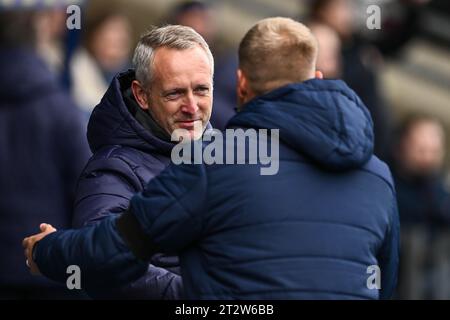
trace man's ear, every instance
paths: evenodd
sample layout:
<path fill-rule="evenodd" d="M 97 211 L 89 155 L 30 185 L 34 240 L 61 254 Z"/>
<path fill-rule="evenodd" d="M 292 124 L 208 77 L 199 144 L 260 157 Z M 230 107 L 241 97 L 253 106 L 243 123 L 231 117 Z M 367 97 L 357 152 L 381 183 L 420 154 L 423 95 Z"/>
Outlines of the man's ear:
<path fill-rule="evenodd" d="M 239 101 L 245 102 L 248 98 L 249 92 L 248 84 L 248 80 L 245 74 L 243 72 L 241 68 L 237 69 L 237 94 Z"/>
<path fill-rule="evenodd" d="M 315 73 L 315 78 L 319 79 L 323 79 L 323 75 L 322 71 L 316 70 Z"/>
<path fill-rule="evenodd" d="M 147 110 L 149 109 L 148 97 L 146 92 L 141 84 L 137 80 L 133 80 L 131 86 L 132 91 L 135 98 L 139 105 L 142 109 Z"/>

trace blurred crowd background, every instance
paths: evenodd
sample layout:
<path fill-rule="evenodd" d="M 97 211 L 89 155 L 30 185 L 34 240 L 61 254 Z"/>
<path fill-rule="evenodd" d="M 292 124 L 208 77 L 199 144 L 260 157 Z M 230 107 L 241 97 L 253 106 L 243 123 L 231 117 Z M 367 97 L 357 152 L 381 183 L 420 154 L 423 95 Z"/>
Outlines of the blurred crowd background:
<path fill-rule="evenodd" d="M 77 174 L 89 156 L 85 133 L 90 113 L 102 97 L 114 75 L 131 67 L 130 57 L 139 37 L 150 25 L 179 24 L 191 26 L 207 40 L 215 57 L 214 102 L 211 124 L 222 130 L 235 111 L 235 71 L 237 67 L 237 47 L 242 36 L 259 19 L 272 16 L 287 16 L 307 24 L 316 36 L 320 47 L 318 69 L 323 71 L 325 78 L 341 78 L 357 92 L 372 114 L 375 131 L 375 154 L 390 164 L 396 184 L 401 225 L 401 264 L 396 299 L 450 299 L 450 183 L 448 151 L 450 140 L 450 2 L 445 0 L 374 0 L 370 1 L 328 0 L 309 1 L 293 0 L 212 0 L 206 1 L 144 0 L 26 1 L 0 0 L 0 298 L 10 297 L 15 288 L 29 288 L 27 298 L 46 298 L 46 287 L 50 298 L 56 292 L 52 285 L 28 276 L 20 244 L 23 237 L 36 232 L 40 222 L 52 222 L 59 228 L 69 227 L 71 202 Z M 69 30 L 66 24 L 69 14 L 65 11 L 70 3 L 81 6 L 81 29 Z M 371 30 L 366 26 L 368 6 L 373 4 L 381 7 L 381 30 Z M 43 124 L 33 124 L 40 119 L 61 124 L 50 130 Z M 47 137 L 53 142 L 51 149 L 39 143 Z M 61 217 L 46 216 L 46 211 L 60 211 Z M 54 180 L 49 188 L 42 182 L 50 176 Z M 10 48 L 26 48 L 27 53 L 18 53 Z M 34 106 L 31 111 L 26 109 L 29 104 Z M 37 174 L 42 174 L 42 179 L 33 176 Z M 24 297 L 18 290 L 17 297 Z M 49 92 L 57 92 L 55 97 Z"/>

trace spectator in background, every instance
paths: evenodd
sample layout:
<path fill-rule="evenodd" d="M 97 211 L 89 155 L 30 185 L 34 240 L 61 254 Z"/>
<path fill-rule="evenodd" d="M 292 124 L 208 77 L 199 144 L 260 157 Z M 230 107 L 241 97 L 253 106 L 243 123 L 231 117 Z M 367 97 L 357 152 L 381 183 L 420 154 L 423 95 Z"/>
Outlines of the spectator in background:
<path fill-rule="evenodd" d="M 400 218 L 403 225 L 424 225 L 438 227 L 444 224 L 450 224 L 450 195 L 444 183 L 443 170 L 443 164 L 445 153 L 445 135 L 443 126 L 438 120 L 432 117 L 423 115 L 415 115 L 405 120 L 400 129 L 398 141 L 394 151 L 394 175 L 396 183 Z"/>
<path fill-rule="evenodd" d="M 318 42 L 319 51 L 316 64 L 318 69 L 322 71 L 325 78 L 331 78 L 336 79 L 341 77 L 342 69 L 341 41 L 336 31 L 326 25 L 322 24 L 311 24 L 310 29 L 315 36 Z"/>
<path fill-rule="evenodd" d="M 414 115 L 406 119 L 400 128 L 397 142 L 394 149 L 394 155 L 393 172 L 396 185 L 399 212 L 402 226 L 402 239 L 401 270 L 399 280 L 399 298 L 406 299 L 450 299 L 450 271 L 448 267 L 449 252 L 450 200 L 450 194 L 444 183 L 443 170 L 443 162 L 445 154 L 445 135 L 443 126 L 438 120 L 432 117 L 423 115 Z"/>
<path fill-rule="evenodd" d="M 213 127 L 220 130 L 224 130 L 228 121 L 236 114 L 235 109 L 237 100 L 236 91 L 236 71 L 238 64 L 238 58 L 235 50 L 225 44 L 223 40 L 219 38 L 217 27 L 214 22 L 213 15 L 214 13 L 212 8 L 203 2 L 199 1 L 186 1 L 180 3 L 172 9 L 168 21 L 172 24 L 177 24 L 191 27 L 199 33 L 209 44 L 214 55 L 215 62 L 214 93 L 213 104 L 214 106 L 210 121 Z"/>
<path fill-rule="evenodd" d="M 385 160 L 389 150 L 390 116 L 380 91 L 377 81 L 377 68 L 380 68 L 381 56 L 375 48 L 369 45 L 356 35 L 353 23 L 352 2 L 349 0 L 318 0 L 313 1 L 310 14 L 311 18 L 311 24 L 317 25 L 322 24 L 328 26 L 337 32 L 342 42 L 342 78 L 361 98 L 371 113 L 374 124 L 375 144 L 375 154 Z"/>
<path fill-rule="evenodd" d="M 90 154 L 85 137 L 84 124 L 81 113 L 59 86 L 54 76 L 43 61 L 38 57 L 36 46 L 35 11 L 0 11 L 0 104 L 0 274 L 0 299 L 43 299 L 48 298 L 59 299 L 74 297 L 75 293 L 69 292 L 62 287 L 45 280 L 30 277 L 27 271 L 27 267 L 20 258 L 22 254 L 20 246 L 16 245 L 23 233 L 34 232 L 39 221 L 48 221 L 53 224 L 67 228 L 71 226 L 72 212 L 76 181 Z"/>
<path fill-rule="evenodd" d="M 84 47 L 79 49 L 74 55 L 71 63 L 70 70 L 72 77 L 72 93 L 79 106 L 89 114 L 107 90 L 109 84 L 116 74 L 127 69 L 130 65 L 131 39 L 131 27 L 128 18 L 118 11 L 112 9 L 103 11 L 89 20 L 84 29 L 86 33 L 83 36 Z"/>
<path fill-rule="evenodd" d="M 59 77 L 63 71 L 65 55 L 64 38 L 67 32 L 66 23 L 67 16 L 65 7 L 61 6 L 62 7 L 52 7 L 42 10 L 36 11 L 34 21 L 36 32 L 36 45 L 37 51 L 42 59 L 45 61 L 49 68 L 55 75 Z"/>
<path fill-rule="evenodd" d="M 172 24 L 176 24 L 188 26 L 192 28 L 202 36 L 206 40 L 208 44 L 215 40 L 216 32 L 216 26 L 213 20 L 213 13 L 211 7 L 204 2 L 200 1 L 182 1 L 175 6 L 172 10 L 169 16 L 169 20 Z"/>

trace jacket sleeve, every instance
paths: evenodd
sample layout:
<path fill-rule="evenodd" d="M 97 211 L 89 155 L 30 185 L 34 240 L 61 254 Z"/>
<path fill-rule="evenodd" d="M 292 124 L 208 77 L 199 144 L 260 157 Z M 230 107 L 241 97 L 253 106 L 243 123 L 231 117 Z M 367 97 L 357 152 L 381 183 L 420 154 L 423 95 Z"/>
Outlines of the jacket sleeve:
<path fill-rule="evenodd" d="M 127 285 L 111 289 L 106 287 L 92 289 L 88 291 L 91 298 L 98 299 L 109 299 L 132 300 L 136 299 L 155 300 L 174 300 L 181 299 L 182 287 L 182 281 L 180 276 L 174 276 L 174 274 L 163 268 L 156 267 L 150 264 L 147 270 L 146 275 Z"/>
<path fill-rule="evenodd" d="M 390 224 L 388 228 L 384 242 L 378 256 L 378 260 L 381 273 L 381 282 L 380 299 L 391 299 L 396 287 L 397 283 L 399 260 L 400 234 L 400 227 L 398 210 L 396 201 L 394 197 L 393 201 L 392 214 Z"/>
<path fill-rule="evenodd" d="M 112 216 L 118 216 L 129 207 L 131 196 L 142 189 L 141 182 L 127 163 L 118 158 L 100 158 L 91 160 L 82 174 L 78 183 L 73 222 L 74 227 L 79 227 L 91 225 Z M 89 286 L 88 294 L 95 298 L 122 299 L 132 298 L 137 299 L 161 299 L 180 298 L 181 294 L 180 285 L 181 277 L 174 272 L 177 268 L 168 271 L 167 264 L 159 263 L 162 259 L 155 257 L 149 266 L 146 274 L 136 281 L 122 287 L 110 288 L 102 291 L 102 288 Z M 178 258 L 177 260 L 175 265 L 178 266 Z"/>
<path fill-rule="evenodd" d="M 115 221 L 117 217 L 111 216 L 97 223 L 80 229 L 57 231 L 45 237 L 34 246 L 33 257 L 42 274 L 53 280 L 65 283 L 68 277 L 67 268 L 72 265 L 78 266 L 81 273 L 81 279 L 82 289 L 109 288 L 127 284 L 144 275 L 148 268 L 148 263 L 137 259 L 130 251 L 117 232 Z"/>
<path fill-rule="evenodd" d="M 128 208 L 130 200 L 134 194 L 142 189 L 140 181 L 127 163 L 118 158 L 95 158 L 90 161 L 81 175 L 77 185 L 76 200 L 74 206 L 74 212 L 72 226 L 77 228 L 91 224 L 101 220 L 106 217 L 122 213 Z"/>
<path fill-rule="evenodd" d="M 202 218 L 207 202 L 207 177 L 204 165 L 183 164 L 181 165 L 171 165 L 157 177 L 149 182 L 145 190 L 131 198 L 130 212 L 135 216 L 147 238 L 152 244 L 148 247 L 155 252 L 177 253 L 202 236 Z"/>

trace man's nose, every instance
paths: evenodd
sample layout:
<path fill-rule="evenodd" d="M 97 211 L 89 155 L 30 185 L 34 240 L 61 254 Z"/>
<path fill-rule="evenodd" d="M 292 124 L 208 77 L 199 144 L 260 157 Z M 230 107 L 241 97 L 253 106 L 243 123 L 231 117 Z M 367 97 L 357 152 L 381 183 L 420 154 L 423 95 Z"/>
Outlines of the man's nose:
<path fill-rule="evenodd" d="M 191 92 L 189 92 L 186 96 L 182 106 L 181 109 L 183 112 L 191 114 L 195 114 L 198 110 L 199 108 L 197 104 L 197 101 L 193 93 Z"/>

